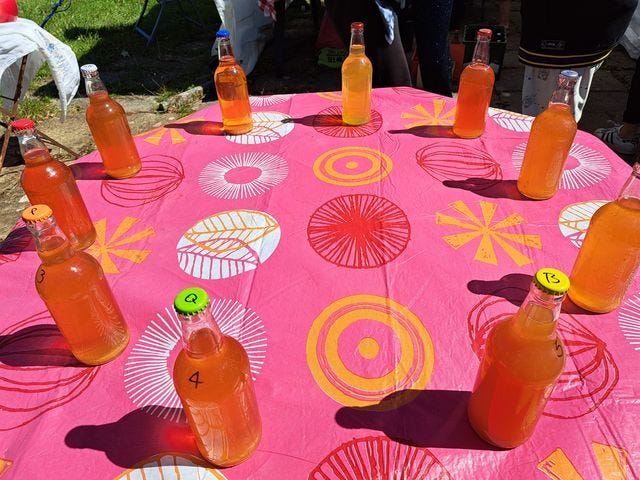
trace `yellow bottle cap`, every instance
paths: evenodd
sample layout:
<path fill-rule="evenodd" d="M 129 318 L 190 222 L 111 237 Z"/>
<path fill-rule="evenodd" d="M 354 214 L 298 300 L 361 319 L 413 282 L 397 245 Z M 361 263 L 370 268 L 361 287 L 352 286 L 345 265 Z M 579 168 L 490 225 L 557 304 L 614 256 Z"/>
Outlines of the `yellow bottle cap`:
<path fill-rule="evenodd" d="M 48 206 L 44 204 L 38 204 L 27 207 L 22 213 L 22 219 L 27 223 L 34 223 L 39 222 L 51 217 L 53 214 L 52 209 Z"/>
<path fill-rule="evenodd" d="M 570 286 L 570 280 L 564 273 L 559 270 L 552 268 L 542 268 L 537 271 L 534 280 L 536 286 L 547 293 L 555 295 L 561 295 L 566 293 Z"/>

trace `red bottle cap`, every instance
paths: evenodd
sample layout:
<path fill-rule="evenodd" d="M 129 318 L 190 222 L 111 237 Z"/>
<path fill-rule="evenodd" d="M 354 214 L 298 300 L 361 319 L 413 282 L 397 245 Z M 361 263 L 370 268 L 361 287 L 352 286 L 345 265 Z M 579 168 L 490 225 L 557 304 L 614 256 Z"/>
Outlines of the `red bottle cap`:
<path fill-rule="evenodd" d="M 477 33 L 477 38 L 484 37 L 486 37 L 490 39 L 492 36 L 492 30 L 487 28 L 481 28 L 483 29 L 479 29 Z"/>
<path fill-rule="evenodd" d="M 22 118 L 24 119 L 18 119 L 11 122 L 11 128 L 16 131 L 33 129 L 35 126 L 34 122 L 30 119 L 26 118 Z"/>
<path fill-rule="evenodd" d="M 352 23 L 351 24 L 351 29 L 354 30 L 363 30 L 364 26 L 363 22 L 354 22 Z"/>

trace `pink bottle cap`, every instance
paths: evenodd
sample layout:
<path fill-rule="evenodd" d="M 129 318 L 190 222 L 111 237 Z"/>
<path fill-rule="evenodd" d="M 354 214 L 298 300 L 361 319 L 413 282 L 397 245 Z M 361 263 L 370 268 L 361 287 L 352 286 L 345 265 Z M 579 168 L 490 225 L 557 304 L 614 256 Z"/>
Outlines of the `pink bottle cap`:
<path fill-rule="evenodd" d="M 477 38 L 484 37 L 486 37 L 490 39 L 492 36 L 492 30 L 487 28 L 481 28 L 483 29 L 479 29 L 477 33 Z"/>

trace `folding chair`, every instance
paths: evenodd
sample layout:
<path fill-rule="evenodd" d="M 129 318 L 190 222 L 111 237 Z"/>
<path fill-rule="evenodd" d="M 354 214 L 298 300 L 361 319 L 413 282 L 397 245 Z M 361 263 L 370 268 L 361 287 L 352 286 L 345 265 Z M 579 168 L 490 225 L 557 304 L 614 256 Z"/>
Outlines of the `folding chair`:
<path fill-rule="evenodd" d="M 146 32 L 140 25 L 141 22 L 146 12 L 148 6 L 149 0 L 145 0 L 139 17 L 133 29 L 147 40 L 147 46 L 153 41 L 166 5 L 168 3 L 174 0 L 157 0 L 160 6 L 160 11 L 159 11 L 154 24 L 150 33 Z M 183 15 L 187 20 L 204 29 L 205 25 L 193 0 L 188 0 L 198 19 L 196 20 L 190 17 L 185 10 L 181 0 L 176 0 Z"/>

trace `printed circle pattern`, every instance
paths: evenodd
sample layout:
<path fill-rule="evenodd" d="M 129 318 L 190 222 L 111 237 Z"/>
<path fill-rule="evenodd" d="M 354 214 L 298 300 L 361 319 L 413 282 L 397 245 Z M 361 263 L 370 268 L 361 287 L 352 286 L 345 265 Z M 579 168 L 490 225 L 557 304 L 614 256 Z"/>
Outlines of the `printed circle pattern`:
<path fill-rule="evenodd" d="M 620 308 L 618 318 L 620 327 L 630 346 L 637 351 L 640 351 L 640 294 L 635 294 L 627 299 Z"/>
<path fill-rule="evenodd" d="M 202 171 L 198 178 L 199 185 L 205 193 L 218 198 L 229 199 L 242 199 L 261 195 L 282 182 L 288 174 L 288 165 L 284 159 L 276 155 L 260 152 L 252 152 L 248 153 L 235 154 L 220 158 L 208 164 Z"/>
<path fill-rule="evenodd" d="M 394 166 L 390 157 L 380 151 L 366 147 L 340 147 L 326 152 L 317 158 L 313 167 L 315 176 L 320 180 L 326 183 L 339 186 L 360 186 L 378 182 L 388 176 Z"/>
<path fill-rule="evenodd" d="M 307 342 L 307 361 L 312 374 L 319 386 L 329 397 L 346 406 L 365 406 L 380 410 L 391 410 L 410 402 L 428 384 L 433 370 L 434 352 L 431 337 L 419 318 L 407 308 L 391 299 L 375 295 L 361 294 L 342 298 L 327 306 L 314 321 L 309 332 Z M 383 346 L 391 343 L 395 347 L 382 350 L 370 347 L 376 343 Z M 392 392 L 411 390 L 386 399 Z"/>
<path fill-rule="evenodd" d="M 560 230 L 563 236 L 569 239 L 573 245 L 580 249 L 593 214 L 602 206 L 609 202 L 605 200 L 591 200 L 593 201 L 575 203 L 567 206 L 561 211 L 558 222 Z"/>
<path fill-rule="evenodd" d="M 375 268 L 394 260 L 405 250 L 410 238 L 410 225 L 405 213 L 391 201 L 374 195 L 362 194 L 355 194 L 335 198 L 320 206 L 311 216 L 307 229 L 307 236 L 310 245 L 322 258 L 339 266 L 354 268 Z"/>
<path fill-rule="evenodd" d="M 338 106 L 331 106 L 321 111 L 314 117 L 313 124 L 314 129 L 320 133 L 333 137 L 346 138 L 351 138 L 362 137 L 374 134 L 381 128 L 383 121 L 381 114 L 375 110 L 371 110 L 371 117 L 369 122 L 363 125 L 352 125 L 344 124 L 342 120 L 342 108 Z"/>
<path fill-rule="evenodd" d="M 225 138 L 234 143 L 245 145 L 256 145 L 276 141 L 292 132 L 294 127 L 294 123 L 290 121 L 291 116 L 278 112 L 252 112 L 253 126 L 252 130 L 246 134 L 234 135 L 225 134 Z"/>

